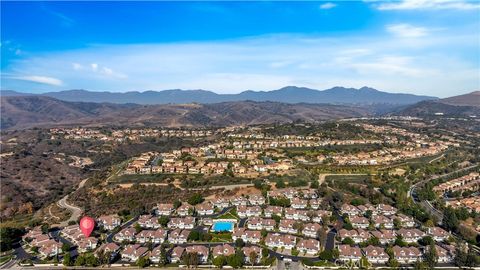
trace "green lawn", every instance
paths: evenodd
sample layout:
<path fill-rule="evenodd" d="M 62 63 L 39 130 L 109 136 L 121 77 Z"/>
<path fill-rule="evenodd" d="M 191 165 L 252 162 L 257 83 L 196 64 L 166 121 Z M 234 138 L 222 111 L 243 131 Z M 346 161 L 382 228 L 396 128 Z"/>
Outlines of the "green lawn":
<path fill-rule="evenodd" d="M 5 256 L 1 256 L 0 259 L 0 264 L 2 264 L 8 261 L 12 258 L 12 255 L 9 255 Z"/>
<path fill-rule="evenodd" d="M 236 213 L 235 209 L 233 209 L 229 211 L 224 214 L 217 217 L 214 219 L 233 219 L 238 220 L 239 218 L 238 214 Z"/>
<path fill-rule="evenodd" d="M 228 232 L 229 233 L 211 233 L 212 237 L 211 242 L 232 242 L 232 233 Z"/>

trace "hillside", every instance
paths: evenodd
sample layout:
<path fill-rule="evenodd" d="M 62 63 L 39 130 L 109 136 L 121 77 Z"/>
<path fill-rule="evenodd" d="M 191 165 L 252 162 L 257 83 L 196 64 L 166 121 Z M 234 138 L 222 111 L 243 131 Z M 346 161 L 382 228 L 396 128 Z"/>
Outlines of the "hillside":
<path fill-rule="evenodd" d="M 273 102 L 256 102 L 252 101 L 228 102 L 209 104 L 147 105 L 71 102 L 61 101 L 53 98 L 41 96 L 6 96 L 1 98 L 2 129 L 20 129 L 34 127 L 45 127 L 61 125 L 120 125 L 143 126 L 165 126 L 169 127 L 192 126 L 220 126 L 282 122 L 290 122 L 298 120 L 314 122 L 323 120 L 365 116 L 372 114 L 370 110 L 359 107 L 323 104 L 292 104 Z"/>
<path fill-rule="evenodd" d="M 480 91 L 475 91 L 468 94 L 460 95 L 447 98 L 443 99 L 440 99 L 439 102 L 446 104 L 460 106 L 480 106 Z"/>
<path fill-rule="evenodd" d="M 61 100 L 76 102 L 107 102 L 112 103 L 161 104 L 170 104 L 199 103 L 205 104 L 214 103 L 251 100 L 252 101 L 267 101 L 289 103 L 320 103 L 343 104 L 390 104 L 401 105 L 412 104 L 420 101 L 436 99 L 435 97 L 424 96 L 420 96 L 409 94 L 389 93 L 366 87 L 358 89 L 352 88 L 336 87 L 322 91 L 303 87 L 289 86 L 277 90 L 269 91 L 245 91 L 238 94 L 218 94 L 211 91 L 201 90 L 174 90 L 154 91 L 118 93 L 110 92 L 98 92 L 83 90 L 72 90 L 56 92 L 49 92 L 41 95 L 51 97 Z M 2 96 L 10 96 L 15 95 L 15 91 L 2 91 Z M 17 95 L 25 95 L 25 93 L 20 93 Z"/>
<path fill-rule="evenodd" d="M 423 101 L 413 105 L 409 106 L 402 110 L 397 113 L 401 115 L 418 116 L 420 117 L 437 115 L 441 114 L 445 116 L 456 116 L 465 117 L 476 116 L 476 117 L 480 116 L 480 91 L 476 91 L 468 94 L 456 96 L 451 97 L 434 101 Z"/>

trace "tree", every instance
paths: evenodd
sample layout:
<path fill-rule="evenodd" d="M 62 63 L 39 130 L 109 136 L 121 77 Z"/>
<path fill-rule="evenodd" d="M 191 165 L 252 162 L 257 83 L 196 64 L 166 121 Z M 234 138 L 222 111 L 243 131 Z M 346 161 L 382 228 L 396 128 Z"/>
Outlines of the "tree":
<path fill-rule="evenodd" d="M 161 246 L 160 257 L 159 264 L 160 266 L 164 266 L 168 263 L 168 259 L 165 246 L 163 245 Z"/>
<path fill-rule="evenodd" d="M 220 268 L 226 264 L 227 260 L 225 256 L 221 255 L 213 259 L 213 263 L 216 267 Z"/>
<path fill-rule="evenodd" d="M 442 221 L 442 223 L 445 227 L 447 230 L 456 232 L 459 224 L 459 222 L 454 209 L 450 207 L 449 207 L 445 209 L 444 214 Z"/>
<path fill-rule="evenodd" d="M 63 257 L 63 265 L 66 266 L 73 266 L 73 261 L 72 261 L 70 253 L 66 253 Z"/>
<path fill-rule="evenodd" d="M 148 258 L 144 256 L 141 257 L 137 260 L 136 265 L 141 268 L 144 268 L 148 266 L 149 264 L 150 263 Z"/>
<path fill-rule="evenodd" d="M 285 188 L 286 186 L 285 182 L 281 179 L 280 179 L 276 181 L 276 188 L 280 189 L 281 188 Z"/>
<path fill-rule="evenodd" d="M 399 262 L 397 260 L 390 258 L 387 263 L 387 265 L 391 267 L 392 268 L 397 269 L 399 266 Z"/>
<path fill-rule="evenodd" d="M 231 255 L 227 257 L 227 262 L 229 266 L 236 269 L 241 267 L 243 263 L 243 257 L 240 256 L 239 253 L 237 253 L 232 255 Z"/>
<path fill-rule="evenodd" d="M 250 252 L 249 256 L 249 260 L 252 266 L 255 264 L 258 259 L 259 256 L 258 256 L 257 252 L 253 251 L 251 252 Z"/>
<path fill-rule="evenodd" d="M 194 194 L 187 200 L 189 204 L 194 205 L 196 205 L 203 202 L 204 200 L 203 196 L 201 194 L 197 193 Z"/>
<path fill-rule="evenodd" d="M 436 252 L 435 243 L 431 243 L 425 255 L 425 261 L 430 269 L 435 269 L 435 267 L 438 261 L 438 257 Z"/>
<path fill-rule="evenodd" d="M 269 250 L 267 248 L 263 248 L 262 251 L 262 257 L 265 258 L 269 256 Z"/>
<path fill-rule="evenodd" d="M 244 239 L 238 238 L 237 238 L 235 242 L 235 244 L 238 248 L 242 248 L 246 245 L 245 244 L 243 240 Z"/>
<path fill-rule="evenodd" d="M 61 248 L 63 253 L 67 253 L 71 248 L 71 245 L 69 243 L 65 243 L 61 246 L 63 247 Z"/>
<path fill-rule="evenodd" d="M 191 231 L 188 237 L 188 240 L 192 241 L 196 241 L 200 240 L 200 232 L 199 232 L 195 230 Z"/>
<path fill-rule="evenodd" d="M 419 240 L 419 244 L 423 245 L 424 246 L 430 246 L 435 243 L 434 239 L 430 236 L 425 236 Z"/>
<path fill-rule="evenodd" d="M 142 230 L 141 226 L 137 223 L 135 223 L 134 228 L 137 234 L 138 233 L 142 231 Z"/>
<path fill-rule="evenodd" d="M 42 224 L 41 226 L 41 230 L 43 234 L 48 234 L 50 227 L 48 224 Z"/>
<path fill-rule="evenodd" d="M 171 219 L 167 216 L 161 216 L 158 220 L 159 224 L 164 227 L 167 227 L 168 224 L 170 220 Z"/>
<path fill-rule="evenodd" d="M 343 244 L 350 245 L 354 245 L 355 243 L 352 238 L 348 237 L 346 237 L 342 242 Z"/>
<path fill-rule="evenodd" d="M 317 239 L 318 239 L 320 243 L 321 249 L 323 249 L 325 242 L 327 238 L 327 234 L 325 229 L 324 228 L 320 228 L 317 232 Z"/>
<path fill-rule="evenodd" d="M 174 201 L 173 205 L 175 209 L 176 209 L 182 205 L 180 204 L 182 204 L 180 200 L 179 201 L 178 199 Z"/>
<path fill-rule="evenodd" d="M 85 260 L 85 256 L 83 255 L 78 255 L 75 262 L 75 266 L 82 266 L 86 264 Z"/>
<path fill-rule="evenodd" d="M 23 233 L 23 231 L 19 229 L 11 227 L 4 227 L 0 228 L 0 251 L 4 252 L 5 251 L 12 249 L 12 247 L 13 243 L 20 240 L 20 237 Z"/>

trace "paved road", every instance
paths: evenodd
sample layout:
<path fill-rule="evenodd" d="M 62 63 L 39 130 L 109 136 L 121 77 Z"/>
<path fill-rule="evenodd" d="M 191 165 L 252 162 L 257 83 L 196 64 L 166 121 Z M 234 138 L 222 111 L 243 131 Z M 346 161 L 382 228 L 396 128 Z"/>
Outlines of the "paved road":
<path fill-rule="evenodd" d="M 60 208 L 64 208 L 68 210 L 72 213 L 69 219 L 60 223 L 60 226 L 63 227 L 67 226 L 70 221 L 78 222 L 77 221 L 84 211 L 80 208 L 70 204 L 67 201 L 69 194 L 68 194 L 65 196 L 57 202 L 57 204 Z M 85 183 L 88 179 L 83 179 L 79 184 L 77 190 L 83 187 Z"/>
<path fill-rule="evenodd" d="M 333 250 L 335 247 L 335 242 L 336 230 L 332 228 L 327 234 L 327 238 L 325 246 L 326 251 L 327 250 Z"/>
<path fill-rule="evenodd" d="M 438 224 L 441 224 L 443 217 L 443 213 L 437 209 L 433 207 L 433 206 L 430 202 L 426 201 L 418 201 L 418 200 L 415 195 L 415 192 L 418 187 L 422 186 L 428 182 L 432 181 L 436 179 L 444 178 L 456 173 L 469 170 L 479 166 L 480 165 L 473 165 L 468 167 L 456 170 L 450 173 L 438 176 L 438 175 L 429 178 L 425 180 L 420 181 L 415 184 L 411 186 L 407 194 L 407 196 L 412 198 L 414 202 L 414 203 L 418 204 L 426 209 L 428 212 L 436 217 L 438 221 Z"/>

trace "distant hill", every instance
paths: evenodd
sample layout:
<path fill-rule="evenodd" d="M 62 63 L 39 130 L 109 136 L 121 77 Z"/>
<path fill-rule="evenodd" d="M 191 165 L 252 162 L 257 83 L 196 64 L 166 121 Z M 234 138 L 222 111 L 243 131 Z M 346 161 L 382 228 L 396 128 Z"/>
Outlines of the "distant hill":
<path fill-rule="evenodd" d="M 468 94 L 460 95 L 447 98 L 438 100 L 440 102 L 446 104 L 460 106 L 480 106 L 480 91 L 475 91 Z"/>
<path fill-rule="evenodd" d="M 160 104 L 172 104 L 197 103 L 206 104 L 233 101 L 267 101 L 289 103 L 319 103 L 342 104 L 383 104 L 406 105 L 425 100 L 433 100 L 438 98 L 427 96 L 420 96 L 409 94 L 400 94 L 383 92 L 372 88 L 364 87 L 358 89 L 352 88 L 336 87 L 322 91 L 303 87 L 289 86 L 277 90 L 269 91 L 245 91 L 238 94 L 218 94 L 210 91 L 202 90 L 174 90 L 154 91 L 118 93 L 112 92 L 98 92 L 83 90 L 71 90 L 56 92 L 49 92 L 41 95 L 52 97 L 60 100 L 77 102 L 106 102 L 113 103 Z M 15 93 L 11 91 L 4 95 L 2 90 L 2 96 L 11 96 Z"/>
<path fill-rule="evenodd" d="M 2 96 L 1 101 L 1 129 L 19 129 L 35 127 L 43 127 L 75 125 L 98 125 L 160 126 L 171 127 L 198 126 L 221 126 L 283 122 L 303 121 L 314 122 L 331 119 L 367 116 L 373 114 L 370 110 L 360 107 L 352 106 L 321 104 L 292 104 L 273 102 L 259 102 L 249 101 L 227 102 L 208 104 L 177 104 L 149 105 L 98 103 L 76 102 L 69 102 L 43 96 Z"/>
<path fill-rule="evenodd" d="M 471 93 L 463 95 L 455 96 L 443 99 L 432 101 L 424 101 L 408 106 L 402 110 L 396 113 L 402 115 L 417 116 L 421 117 L 438 115 L 449 116 L 472 117 L 473 116 L 480 117 L 480 91 L 476 91 Z"/>

